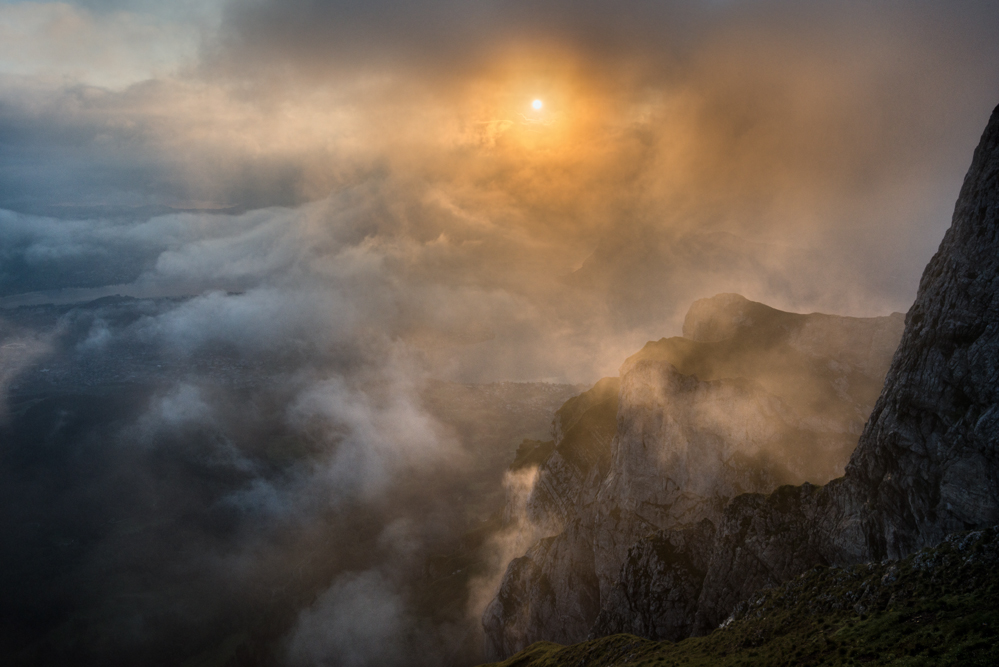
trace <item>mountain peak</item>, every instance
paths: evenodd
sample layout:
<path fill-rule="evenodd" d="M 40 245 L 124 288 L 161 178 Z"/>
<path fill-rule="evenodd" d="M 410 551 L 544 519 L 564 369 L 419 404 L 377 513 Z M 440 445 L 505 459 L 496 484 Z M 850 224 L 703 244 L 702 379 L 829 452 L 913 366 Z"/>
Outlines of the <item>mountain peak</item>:
<path fill-rule="evenodd" d="M 778 311 L 761 303 L 753 302 L 738 294 L 732 293 L 721 293 L 709 298 L 699 299 L 690 306 L 684 320 L 682 332 L 683 337 L 702 342 L 716 342 L 736 335 L 739 330 L 753 325 L 767 316 Z"/>

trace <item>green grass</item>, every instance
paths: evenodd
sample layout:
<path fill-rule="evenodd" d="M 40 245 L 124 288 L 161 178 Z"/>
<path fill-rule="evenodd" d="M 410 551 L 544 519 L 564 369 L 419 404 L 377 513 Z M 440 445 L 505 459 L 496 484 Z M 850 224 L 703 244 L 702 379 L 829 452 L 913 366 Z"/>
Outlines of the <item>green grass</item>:
<path fill-rule="evenodd" d="M 743 665 L 758 665 L 939 667 L 982 667 L 999 665 L 999 530 L 993 529 L 954 536 L 934 549 L 927 549 L 902 560 L 844 568 L 816 568 L 776 589 L 763 592 L 739 607 L 732 621 L 709 635 L 675 643 L 650 641 L 629 635 L 616 635 L 569 646 L 540 642 L 494 667 L 592 667 L 619 665 L 736 667 Z"/>

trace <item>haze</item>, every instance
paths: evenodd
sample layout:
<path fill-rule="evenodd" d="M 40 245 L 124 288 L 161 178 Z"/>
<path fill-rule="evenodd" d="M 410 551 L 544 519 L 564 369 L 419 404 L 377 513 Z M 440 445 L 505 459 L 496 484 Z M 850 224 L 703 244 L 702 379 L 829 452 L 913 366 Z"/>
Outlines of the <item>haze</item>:
<path fill-rule="evenodd" d="M 272 640 L 284 662 L 307 664 L 468 664 L 466 625 L 434 625 L 409 603 L 407 587 L 425 556 L 483 517 L 501 491 L 496 470 L 481 474 L 482 443 L 427 405 L 432 383 L 543 382 L 590 386 L 650 340 L 677 334 L 693 300 L 728 291 L 786 310 L 868 316 L 908 310 L 922 270 L 943 234 L 972 151 L 999 94 L 999 7 L 993 2 L 801 2 L 741 0 L 673 2 L 247 0 L 240 2 L 85 0 L 65 3 L 0 2 L 0 407 L 9 442 L 0 444 L 3 520 L 12 536 L 2 562 L 19 564 L 33 557 L 29 527 L 87 525 L 58 580 L 46 577 L 44 601 L 13 600 L 3 612 L 43 638 L 78 621 L 104 640 L 92 660 L 177 642 L 187 628 L 230 618 L 275 592 L 283 575 L 325 562 L 288 604 Z M 89 415 L 85 427 L 46 436 L 60 448 L 40 449 L 35 438 L 62 410 Z M 503 431 L 499 464 L 547 418 L 535 417 L 522 431 Z M 104 392 L 91 409 L 51 401 L 92 385 Z M 198 654 L 236 632 L 228 625 L 196 646 Z M 152 585 L 130 577 L 136 563 L 158 574 Z M 147 532 L 130 542 L 112 519 Z M 23 429 L 34 405 L 50 410 Z M 122 612 L 128 594 L 145 599 Z M 13 630 L 2 641 L 22 651 Z"/>

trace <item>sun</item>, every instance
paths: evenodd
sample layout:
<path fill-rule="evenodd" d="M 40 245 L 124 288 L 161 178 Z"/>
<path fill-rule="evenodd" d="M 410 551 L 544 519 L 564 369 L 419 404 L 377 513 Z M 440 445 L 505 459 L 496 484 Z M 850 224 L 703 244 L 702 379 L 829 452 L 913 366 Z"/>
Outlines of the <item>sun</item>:
<path fill-rule="evenodd" d="M 532 107 L 536 110 L 540 110 L 543 106 L 543 102 L 539 99 L 535 99 L 532 103 Z"/>

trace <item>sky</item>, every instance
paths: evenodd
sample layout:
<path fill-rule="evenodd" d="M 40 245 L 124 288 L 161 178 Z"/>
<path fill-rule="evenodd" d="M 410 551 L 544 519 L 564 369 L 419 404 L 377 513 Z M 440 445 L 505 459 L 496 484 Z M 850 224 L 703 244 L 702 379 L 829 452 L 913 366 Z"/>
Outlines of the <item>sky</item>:
<path fill-rule="evenodd" d="M 281 2 L 161 3 L 94 0 L 76 3 L 0 3 L 0 294 L 7 305 L 108 294 L 197 295 L 220 289 L 250 301 L 276 291 L 302 300 L 340 298 L 329 317 L 375 328 L 417 350 L 441 376 L 470 381 L 545 379 L 587 382 L 615 372 L 622 358 L 647 340 L 675 334 L 690 301 L 719 292 L 738 292 L 783 308 L 867 316 L 908 309 L 921 270 L 943 235 L 971 151 L 999 93 L 999 10 L 988 2 L 629 2 L 613 8 L 596 2 Z M 317 326 L 308 306 L 292 326 Z"/>
<path fill-rule="evenodd" d="M 785 310 L 870 316 L 907 311 L 924 267 L 942 239 L 974 147 L 999 97 L 999 4 L 987 1 L 585 0 L 331 0 L 92 0 L 56 3 L 0 1 L 0 427 L 18 429 L 16 383 L 67 367 L 115 381 L 143 363 L 164 371 L 158 383 L 98 404 L 64 455 L 0 445 L 0 520 L 75 525 L 84 506 L 93 518 L 120 511 L 129 530 L 102 527 L 80 552 L 77 608 L 98 619 L 115 590 L 135 591 L 129 568 L 147 561 L 161 574 L 176 615 L 193 624 L 215 604 L 246 605 L 233 591 L 265 589 L 321 546 L 334 574 L 285 639 L 289 664 L 405 664 L 404 635 L 414 628 L 401 583 L 439 539 L 439 519 L 470 469 L 468 444 L 420 405 L 426 382 L 546 381 L 587 385 L 611 374 L 647 341 L 680 334 L 684 314 L 694 300 L 731 291 Z M 113 628 L 122 643 L 170 634 L 162 604 L 145 622 Z M 309 444 L 294 462 L 276 463 L 268 448 L 279 438 Z M 256 377 L 249 389 L 226 385 L 218 359 Z M 23 307 L 51 303 L 64 309 L 43 326 Z M 366 543 L 349 528 L 361 516 L 378 516 Z M 371 564 L 332 540 L 378 547 Z M 138 300 L 70 307 L 117 294 Z M 34 557 L 11 546 L 13 560 Z"/>

